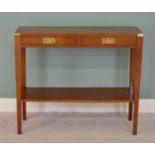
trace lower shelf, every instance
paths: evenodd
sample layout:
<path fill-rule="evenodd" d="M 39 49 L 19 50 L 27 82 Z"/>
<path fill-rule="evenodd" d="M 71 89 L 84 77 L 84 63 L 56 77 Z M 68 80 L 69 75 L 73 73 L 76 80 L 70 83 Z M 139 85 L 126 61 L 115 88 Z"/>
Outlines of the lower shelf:
<path fill-rule="evenodd" d="M 65 87 L 59 88 L 61 87 L 53 88 L 40 88 L 36 87 L 34 88 L 30 87 L 32 88 L 24 88 L 22 91 L 22 101 L 41 102 L 128 102 L 129 100 L 129 88 L 89 88 L 91 87 L 85 88 L 63 88 Z"/>

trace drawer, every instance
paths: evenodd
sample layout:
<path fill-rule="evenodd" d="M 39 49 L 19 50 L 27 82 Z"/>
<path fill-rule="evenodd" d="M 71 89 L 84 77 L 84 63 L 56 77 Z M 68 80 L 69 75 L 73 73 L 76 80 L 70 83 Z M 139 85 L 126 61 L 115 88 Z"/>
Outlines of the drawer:
<path fill-rule="evenodd" d="M 136 36 L 130 35 L 132 36 L 124 36 L 126 35 L 119 36 L 115 35 L 117 36 L 111 35 L 104 35 L 102 36 L 82 36 L 80 39 L 80 45 L 83 46 L 90 47 L 88 46 L 93 47 L 101 47 L 106 46 L 104 47 L 108 46 L 106 47 L 110 46 L 108 47 L 115 46 L 127 46 L 136 45 Z"/>
<path fill-rule="evenodd" d="M 33 47 L 38 46 L 42 46 L 57 47 L 65 47 L 69 46 L 67 47 L 75 46 L 77 43 L 77 38 L 72 36 L 24 36 L 21 38 L 21 42 L 22 46 L 28 46 L 26 47 L 31 46 L 29 47 L 33 46 L 31 47 L 35 46 Z"/>

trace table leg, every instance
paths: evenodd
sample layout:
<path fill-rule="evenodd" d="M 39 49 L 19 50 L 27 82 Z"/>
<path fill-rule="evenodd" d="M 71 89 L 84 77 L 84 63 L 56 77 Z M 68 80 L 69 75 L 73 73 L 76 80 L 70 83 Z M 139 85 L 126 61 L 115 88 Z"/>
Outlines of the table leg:
<path fill-rule="evenodd" d="M 136 55 L 135 59 L 136 58 L 135 76 L 135 83 L 134 98 L 134 111 L 133 126 L 133 135 L 137 135 L 138 122 L 138 118 L 139 104 L 140 87 L 141 76 L 141 72 L 142 56 L 142 46 L 143 38 L 143 34 L 138 34 L 137 37 L 137 42 Z"/>
<path fill-rule="evenodd" d="M 26 49 L 24 48 L 23 47 L 21 53 L 22 51 L 22 65 L 21 63 L 22 67 L 22 88 L 26 87 Z M 22 105 L 23 119 L 24 120 L 26 120 L 26 102 L 24 101 L 23 100 Z"/>
<path fill-rule="evenodd" d="M 22 85 L 21 69 L 21 65 L 22 57 L 21 53 L 20 40 L 20 36 L 15 34 L 15 56 L 16 72 L 16 92 L 17 108 L 17 133 L 20 134 L 22 133 L 22 127 L 21 112 L 21 90 L 22 86 L 21 83 Z"/>
<path fill-rule="evenodd" d="M 128 116 L 128 120 L 132 120 L 132 116 L 133 112 L 132 114 L 133 110 L 133 96 L 134 86 L 134 82 L 135 78 L 134 80 L 135 76 L 135 50 L 136 49 L 132 48 L 130 50 L 130 75 L 129 79 L 130 91 L 130 100 L 129 98 L 130 102 L 129 100 Z"/>

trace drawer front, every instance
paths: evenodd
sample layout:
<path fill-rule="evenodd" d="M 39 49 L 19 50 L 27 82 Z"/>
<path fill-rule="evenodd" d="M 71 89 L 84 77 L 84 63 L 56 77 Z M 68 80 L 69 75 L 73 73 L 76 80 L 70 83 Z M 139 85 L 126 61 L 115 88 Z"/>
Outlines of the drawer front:
<path fill-rule="evenodd" d="M 103 47 L 106 46 L 104 47 L 108 46 L 106 47 L 110 46 L 108 47 L 117 46 L 127 46 L 136 45 L 136 37 L 134 36 L 117 36 L 109 35 L 106 35 L 102 36 L 82 36 L 80 39 L 80 45 L 83 46 L 90 47 L 88 46 L 93 47 Z"/>
<path fill-rule="evenodd" d="M 76 37 L 68 36 L 23 36 L 21 40 L 22 46 L 31 46 L 29 47 L 33 46 L 31 47 L 35 46 L 33 47 L 37 46 L 38 48 L 38 46 L 57 47 L 65 47 L 69 46 L 67 47 L 75 46 L 77 44 L 77 40 Z"/>

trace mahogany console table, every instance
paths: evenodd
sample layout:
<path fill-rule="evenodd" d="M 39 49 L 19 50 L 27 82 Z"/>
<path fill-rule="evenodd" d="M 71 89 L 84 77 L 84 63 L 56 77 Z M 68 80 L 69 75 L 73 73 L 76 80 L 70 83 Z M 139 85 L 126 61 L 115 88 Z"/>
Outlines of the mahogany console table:
<path fill-rule="evenodd" d="M 132 114 L 133 116 L 133 134 L 137 135 L 138 117 L 139 97 L 140 89 L 141 71 L 142 55 L 143 33 L 136 27 L 103 27 L 105 26 L 87 27 L 89 26 L 83 27 L 80 26 L 76 27 L 19 27 L 14 34 L 15 44 L 15 52 L 16 74 L 16 88 L 17 110 L 17 133 L 20 134 L 22 133 L 22 115 L 24 120 L 26 120 L 26 102 L 86 102 L 125 102 L 129 103 L 128 119 L 132 121 Z M 26 87 L 26 48 L 130 48 L 130 68 L 129 87 L 125 88 L 89 88 L 91 87 L 83 88 L 42 88 Z M 132 110 L 134 106 L 134 111 Z"/>

